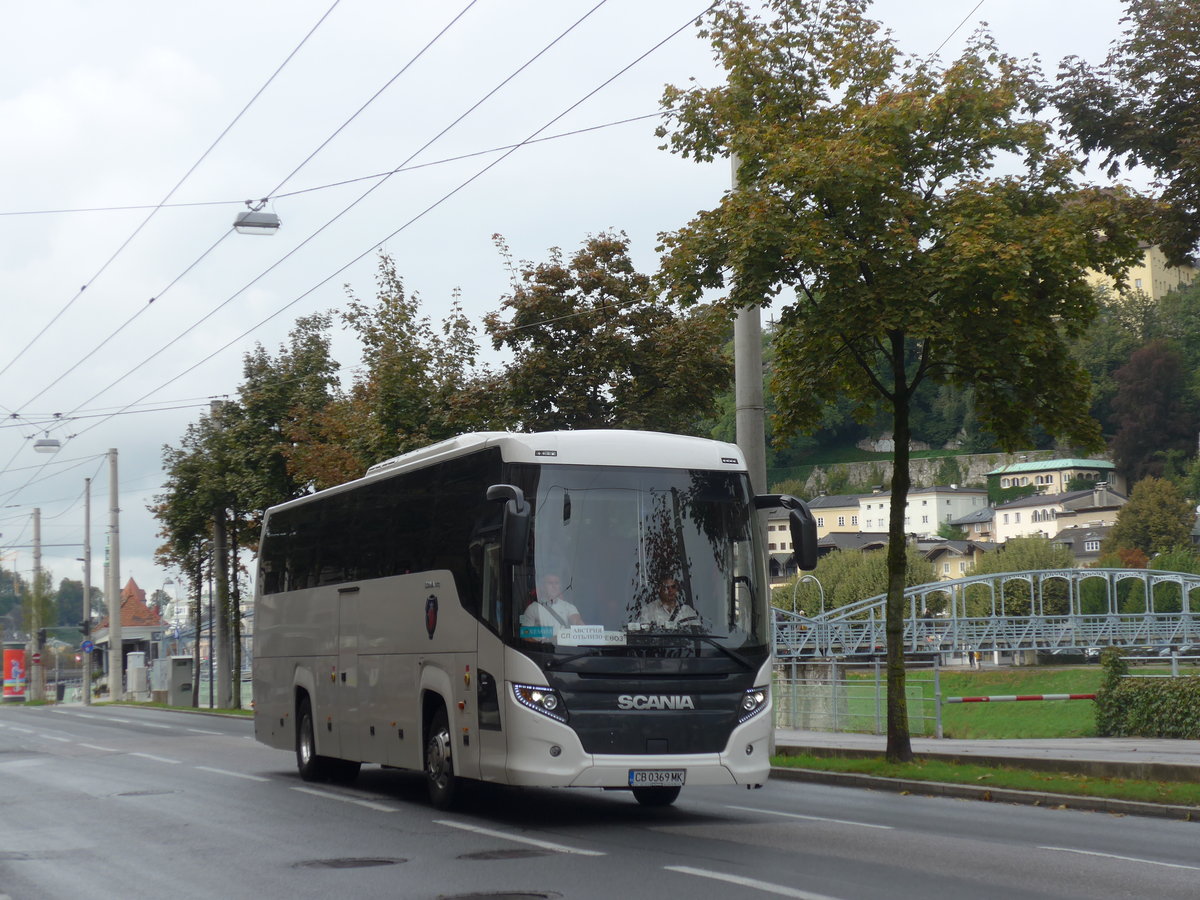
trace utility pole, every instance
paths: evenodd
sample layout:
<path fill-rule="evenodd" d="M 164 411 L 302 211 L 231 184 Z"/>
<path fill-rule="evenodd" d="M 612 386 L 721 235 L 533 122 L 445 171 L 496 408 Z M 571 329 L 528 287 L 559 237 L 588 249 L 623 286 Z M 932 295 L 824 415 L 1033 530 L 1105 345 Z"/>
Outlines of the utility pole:
<path fill-rule="evenodd" d="M 736 442 L 744 455 L 753 491 L 760 494 L 766 492 L 765 408 L 763 382 L 761 311 L 758 306 L 740 308 L 734 322 L 735 389 L 735 408 Z M 731 153 L 732 187 L 738 189 L 740 162 L 736 153 Z"/>
<path fill-rule="evenodd" d="M 42 598 L 41 553 L 41 533 L 40 508 L 33 508 L 33 579 L 30 618 L 34 651 L 29 669 L 29 681 L 31 700 L 40 701 L 44 699 L 43 667 L 41 663 L 41 653 L 43 649 L 41 612 Z"/>
<path fill-rule="evenodd" d="M 90 623 L 91 613 L 90 583 L 91 579 L 91 542 L 90 537 L 91 477 L 85 479 L 85 498 L 84 515 L 85 523 L 83 567 L 84 571 L 82 608 L 82 623 Z M 81 652 L 81 660 L 83 664 L 82 689 L 84 705 L 90 705 L 91 693 L 91 652 Z M 83 636 L 85 642 L 90 641 L 91 635 L 90 625 L 85 625 Z"/>
<path fill-rule="evenodd" d="M 216 584 L 215 610 L 216 628 L 217 701 L 222 708 L 232 708 L 231 647 L 229 571 L 226 511 L 223 498 L 219 498 L 214 510 L 213 533 L 213 566 Z M 220 415 L 223 401 L 212 401 L 210 411 L 214 428 L 221 430 Z M 210 634 L 215 622 L 210 620 Z M 210 660 L 214 652 L 210 647 Z"/>
<path fill-rule="evenodd" d="M 119 580 L 119 566 L 120 562 L 119 543 L 118 464 L 118 451 L 114 447 L 108 450 L 109 462 L 109 487 L 110 509 L 108 582 L 106 589 L 109 612 L 109 689 L 110 701 L 124 700 L 123 649 L 121 623 L 121 592 Z"/>

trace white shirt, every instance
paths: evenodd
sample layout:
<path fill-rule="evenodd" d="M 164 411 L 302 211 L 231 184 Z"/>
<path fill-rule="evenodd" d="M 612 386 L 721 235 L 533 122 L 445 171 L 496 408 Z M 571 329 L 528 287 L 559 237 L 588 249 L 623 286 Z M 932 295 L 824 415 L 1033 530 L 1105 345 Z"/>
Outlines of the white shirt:
<path fill-rule="evenodd" d="M 656 625 L 687 625 L 701 624 L 700 616 L 694 608 L 685 602 L 678 602 L 674 608 L 670 610 L 659 600 L 655 600 L 644 606 L 641 611 L 640 622 Z"/>
<path fill-rule="evenodd" d="M 560 597 L 550 602 L 538 600 L 530 604 L 520 616 L 520 624 L 528 626 L 552 626 L 559 628 L 570 625 L 572 616 L 579 616 L 578 609 L 568 601 Z"/>

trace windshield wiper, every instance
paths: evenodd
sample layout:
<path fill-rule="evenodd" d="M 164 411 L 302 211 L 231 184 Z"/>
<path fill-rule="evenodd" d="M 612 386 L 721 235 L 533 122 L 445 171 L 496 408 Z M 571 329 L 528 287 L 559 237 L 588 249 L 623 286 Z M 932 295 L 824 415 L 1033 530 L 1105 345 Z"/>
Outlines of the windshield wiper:
<path fill-rule="evenodd" d="M 704 640 L 742 665 L 749 670 L 755 669 L 754 664 L 739 653 L 719 643 L 716 638 L 711 635 L 704 634 L 690 635 L 697 639 Z"/>

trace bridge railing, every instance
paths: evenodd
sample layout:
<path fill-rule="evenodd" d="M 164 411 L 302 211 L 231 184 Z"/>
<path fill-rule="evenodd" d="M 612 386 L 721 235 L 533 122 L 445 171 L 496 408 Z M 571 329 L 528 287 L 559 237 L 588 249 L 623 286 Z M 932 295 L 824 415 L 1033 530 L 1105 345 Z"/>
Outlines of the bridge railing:
<path fill-rule="evenodd" d="M 905 591 L 904 649 L 908 654 L 1071 649 L 1096 649 L 1106 646 L 1200 648 L 1200 575 L 1139 569 L 1074 569 L 1002 573 L 913 586 Z M 775 609 L 777 655 L 782 659 L 840 656 L 857 657 L 881 655 L 886 649 L 884 594 L 812 616 Z"/>

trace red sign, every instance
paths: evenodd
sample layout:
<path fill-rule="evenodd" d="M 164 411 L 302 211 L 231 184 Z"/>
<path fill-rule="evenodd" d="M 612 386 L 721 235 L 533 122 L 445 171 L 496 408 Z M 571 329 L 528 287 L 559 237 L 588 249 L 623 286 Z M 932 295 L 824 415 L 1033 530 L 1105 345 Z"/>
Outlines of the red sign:
<path fill-rule="evenodd" d="M 34 652 L 32 655 L 32 665 L 40 665 L 41 661 L 41 654 L 38 652 Z"/>
<path fill-rule="evenodd" d="M 3 699 L 8 700 L 24 700 L 25 692 L 24 649 L 5 648 L 3 652 Z"/>

